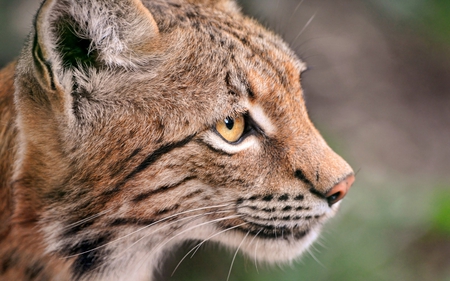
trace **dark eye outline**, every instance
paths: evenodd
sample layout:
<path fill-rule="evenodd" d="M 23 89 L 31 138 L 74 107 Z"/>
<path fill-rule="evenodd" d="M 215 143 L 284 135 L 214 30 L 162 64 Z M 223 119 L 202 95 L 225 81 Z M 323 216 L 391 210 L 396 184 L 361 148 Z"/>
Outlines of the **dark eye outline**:
<path fill-rule="evenodd" d="M 243 132 L 238 140 L 233 142 L 230 142 L 223 137 L 217 130 L 216 128 L 216 124 L 212 127 L 212 131 L 216 133 L 222 140 L 229 144 L 233 145 L 237 145 L 241 143 L 248 137 L 252 135 L 254 135 L 258 132 L 262 132 L 262 131 L 259 127 L 253 120 L 248 113 L 246 113 L 242 114 L 245 123 Z M 231 116 L 230 116 L 226 118 L 231 118 L 235 119 Z"/>

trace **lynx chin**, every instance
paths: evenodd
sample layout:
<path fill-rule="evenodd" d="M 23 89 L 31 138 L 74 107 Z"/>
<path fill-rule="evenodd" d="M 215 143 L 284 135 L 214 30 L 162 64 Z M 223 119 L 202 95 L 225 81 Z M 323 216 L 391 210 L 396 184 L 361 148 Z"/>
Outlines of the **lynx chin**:
<path fill-rule="evenodd" d="M 45 0 L 37 13 L 32 30 L 19 59 L 0 71 L 0 280 L 152 280 L 153 271 L 166 253 L 185 240 L 214 241 L 262 261 L 286 262 L 298 257 L 319 235 L 322 225 L 335 214 L 341 201 L 354 181 L 352 168 L 329 148 L 308 117 L 301 85 L 301 76 L 306 67 L 280 38 L 241 13 L 237 5 L 229 0 Z"/>

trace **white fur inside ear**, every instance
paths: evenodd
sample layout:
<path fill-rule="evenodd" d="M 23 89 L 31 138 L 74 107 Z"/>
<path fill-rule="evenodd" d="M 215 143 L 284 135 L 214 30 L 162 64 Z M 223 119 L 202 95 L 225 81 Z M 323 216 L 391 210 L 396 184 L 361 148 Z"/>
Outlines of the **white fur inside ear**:
<path fill-rule="evenodd" d="M 239 143 L 233 144 L 228 143 L 213 131 L 209 131 L 203 136 L 203 141 L 211 146 L 216 149 L 221 150 L 229 154 L 233 154 L 249 149 L 259 149 L 259 141 L 255 136 L 251 135 L 247 137 Z"/>

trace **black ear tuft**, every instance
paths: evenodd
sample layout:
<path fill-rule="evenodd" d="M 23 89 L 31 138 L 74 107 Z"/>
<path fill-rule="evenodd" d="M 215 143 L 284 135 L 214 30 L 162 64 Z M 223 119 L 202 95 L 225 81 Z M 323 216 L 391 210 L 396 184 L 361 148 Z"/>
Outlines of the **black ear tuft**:
<path fill-rule="evenodd" d="M 93 66 L 97 66 L 98 61 L 98 54 L 97 50 L 93 48 L 94 45 L 91 39 L 83 38 L 80 37 L 79 27 L 75 21 L 70 19 L 66 19 L 59 21 L 56 27 L 57 32 L 60 36 L 59 41 L 56 47 L 61 56 L 62 62 L 65 68 L 76 68 L 86 66 L 90 67 Z"/>

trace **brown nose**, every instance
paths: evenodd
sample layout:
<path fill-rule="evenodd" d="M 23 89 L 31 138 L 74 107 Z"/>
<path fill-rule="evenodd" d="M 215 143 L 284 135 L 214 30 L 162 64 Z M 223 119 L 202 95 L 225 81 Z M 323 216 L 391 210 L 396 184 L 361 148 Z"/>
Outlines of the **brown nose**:
<path fill-rule="evenodd" d="M 334 186 L 325 196 L 330 206 L 338 202 L 344 198 L 348 191 L 351 186 L 355 180 L 355 179 L 354 175 L 351 175 L 346 178 Z"/>

